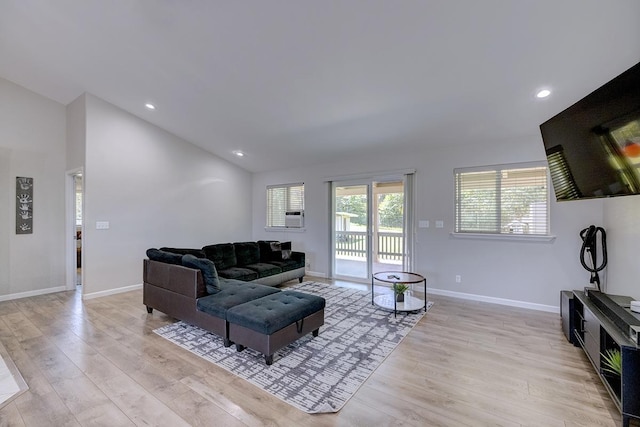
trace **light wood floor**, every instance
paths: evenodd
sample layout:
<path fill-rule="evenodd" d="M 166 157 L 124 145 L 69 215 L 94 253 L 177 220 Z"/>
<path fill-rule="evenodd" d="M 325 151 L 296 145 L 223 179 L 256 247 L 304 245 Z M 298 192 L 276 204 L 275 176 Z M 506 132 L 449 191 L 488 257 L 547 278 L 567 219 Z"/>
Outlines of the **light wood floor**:
<path fill-rule="evenodd" d="M 288 405 L 244 381 L 155 335 L 152 330 L 174 320 L 158 312 L 147 315 L 140 290 L 127 293 L 84 301 L 74 292 L 65 292 L 10 301 L 0 302 L 0 339 L 31 389 L 0 409 L 0 425 L 31 426 L 101 425 L 110 426 L 152 425 L 163 426 L 517 426 L 620 426 L 620 416 L 581 350 L 570 345 L 562 335 L 559 315 L 429 295 L 436 304 L 338 414 L 308 415 Z"/>

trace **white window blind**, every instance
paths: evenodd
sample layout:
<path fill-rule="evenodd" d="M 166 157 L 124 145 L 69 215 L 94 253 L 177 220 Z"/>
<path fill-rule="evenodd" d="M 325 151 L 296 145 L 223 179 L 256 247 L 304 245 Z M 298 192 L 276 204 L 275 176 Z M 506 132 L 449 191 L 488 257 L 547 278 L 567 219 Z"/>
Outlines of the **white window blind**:
<path fill-rule="evenodd" d="M 296 184 L 272 185 L 267 187 L 267 227 L 285 227 L 285 213 L 289 211 L 304 210 L 304 183 L 294 183 Z"/>
<path fill-rule="evenodd" d="M 523 164 L 519 165 L 503 165 L 474 168 L 454 169 L 455 181 L 455 233 L 511 234 L 532 235 L 549 235 L 549 194 L 547 178 L 547 168 L 539 164 Z"/>

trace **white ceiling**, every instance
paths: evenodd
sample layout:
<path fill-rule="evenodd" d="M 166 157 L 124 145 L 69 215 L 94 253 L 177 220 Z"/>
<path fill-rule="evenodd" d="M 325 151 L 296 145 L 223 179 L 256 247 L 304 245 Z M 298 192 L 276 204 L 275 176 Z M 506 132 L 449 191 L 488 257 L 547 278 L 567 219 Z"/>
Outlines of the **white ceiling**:
<path fill-rule="evenodd" d="M 0 0 L 0 76 L 66 105 L 86 91 L 253 172 L 329 161 L 391 144 L 401 150 L 425 144 L 436 145 L 538 137 L 538 125 L 640 60 L 640 0 L 321 0 L 241 0 L 237 1 L 191 0 Z M 545 101 L 536 100 L 534 93 L 545 86 L 554 91 Z M 149 100 L 159 107 L 153 113 L 143 107 Z M 232 150 L 245 150 L 246 158 L 234 158 Z"/>

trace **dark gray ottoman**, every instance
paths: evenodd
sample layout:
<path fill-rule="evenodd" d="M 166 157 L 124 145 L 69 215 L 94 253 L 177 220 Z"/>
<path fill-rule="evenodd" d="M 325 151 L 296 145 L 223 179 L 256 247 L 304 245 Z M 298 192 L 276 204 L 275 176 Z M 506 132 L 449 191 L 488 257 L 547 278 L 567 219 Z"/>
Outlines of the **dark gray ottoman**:
<path fill-rule="evenodd" d="M 233 307 L 265 296 L 281 292 L 278 288 L 251 283 L 243 283 L 241 287 L 232 285 L 223 287 L 221 291 L 215 294 L 204 297 L 198 299 L 196 304 L 198 310 L 225 321 L 225 332 L 223 338 L 225 347 L 229 347 L 231 343 L 229 339 L 228 328 L 228 323 L 226 323 L 226 318 L 228 310 Z"/>
<path fill-rule="evenodd" d="M 246 347 L 251 348 L 264 354 L 267 366 L 273 363 L 273 354 L 279 349 L 284 347 L 312 331 L 314 337 L 318 335 L 319 329 L 324 323 L 325 298 L 294 291 L 283 291 L 229 308 L 227 314 L 229 340 L 235 343 L 238 351 L 242 351 Z"/>

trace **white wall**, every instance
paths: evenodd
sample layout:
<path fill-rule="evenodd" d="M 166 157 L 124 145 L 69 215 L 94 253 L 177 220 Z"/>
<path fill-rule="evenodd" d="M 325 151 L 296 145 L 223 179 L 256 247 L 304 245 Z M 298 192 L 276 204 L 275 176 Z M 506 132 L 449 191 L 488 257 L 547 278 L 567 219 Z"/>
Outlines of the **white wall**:
<path fill-rule="evenodd" d="M 36 294 L 64 288 L 64 183 L 65 161 L 65 107 L 57 103 L 0 78 L 0 297 L 9 298 Z M 17 176 L 34 177 L 34 234 L 15 235 L 15 180 Z"/>
<path fill-rule="evenodd" d="M 84 233 L 83 237 L 84 263 L 84 293 L 88 298 L 142 283 L 142 262 L 147 248 L 165 246 L 201 247 L 211 243 L 251 239 L 251 178 L 249 173 L 193 145 L 94 96 L 86 95 L 86 140 Z M 109 221 L 109 230 L 96 230 L 96 221 Z"/>
<path fill-rule="evenodd" d="M 0 148 L 0 295 L 5 295 L 11 293 L 10 284 L 10 239 L 12 235 L 12 231 L 11 224 L 15 224 L 15 218 L 12 219 L 12 212 L 11 205 L 15 208 L 15 204 L 12 205 L 15 192 L 12 185 L 10 160 L 11 150 L 4 148 Z M 4 126 L 0 125 L 0 132 L 3 132 Z M 0 79 L 0 90 L 2 90 L 2 82 Z M 0 92 L 0 99 L 4 98 Z M 4 105 L 1 101 L 0 105 Z M 4 140 L 3 137 L 0 141 Z"/>
<path fill-rule="evenodd" d="M 292 241 L 294 248 L 305 251 L 313 272 L 327 274 L 329 261 L 329 189 L 323 178 L 335 176 L 412 168 L 416 169 L 416 220 L 430 220 L 433 228 L 416 230 L 416 247 L 415 270 L 427 277 L 429 288 L 465 296 L 479 296 L 523 302 L 528 306 L 540 305 L 543 310 L 559 306 L 559 290 L 582 288 L 588 281 L 589 274 L 580 267 L 578 255 L 581 241 L 578 232 L 587 225 L 602 223 L 602 201 L 551 202 L 551 232 L 557 236 L 554 242 L 544 243 L 459 239 L 450 237 L 454 219 L 453 168 L 460 167 L 545 160 L 543 146 L 539 137 L 532 136 L 528 139 L 490 144 L 477 143 L 450 147 L 430 148 L 420 146 L 401 152 L 392 148 L 387 151 L 363 152 L 360 156 L 335 163 L 268 173 L 255 174 L 253 178 L 253 233 L 255 239 L 269 238 Z M 301 181 L 305 182 L 305 233 L 284 232 L 274 233 L 265 231 L 265 185 Z M 434 220 L 444 220 L 444 229 L 433 229 Z M 462 283 L 455 283 L 456 274 L 462 275 Z"/>
<path fill-rule="evenodd" d="M 607 199 L 604 202 L 604 227 L 607 233 L 608 263 L 605 277 L 606 284 L 605 291 L 611 294 L 626 295 L 640 300 L 640 196 L 627 196 Z"/>
<path fill-rule="evenodd" d="M 85 159 L 86 127 L 86 95 L 83 94 L 71 103 L 67 105 L 66 125 L 67 133 L 66 160 L 66 167 L 68 171 L 84 167 Z"/>

